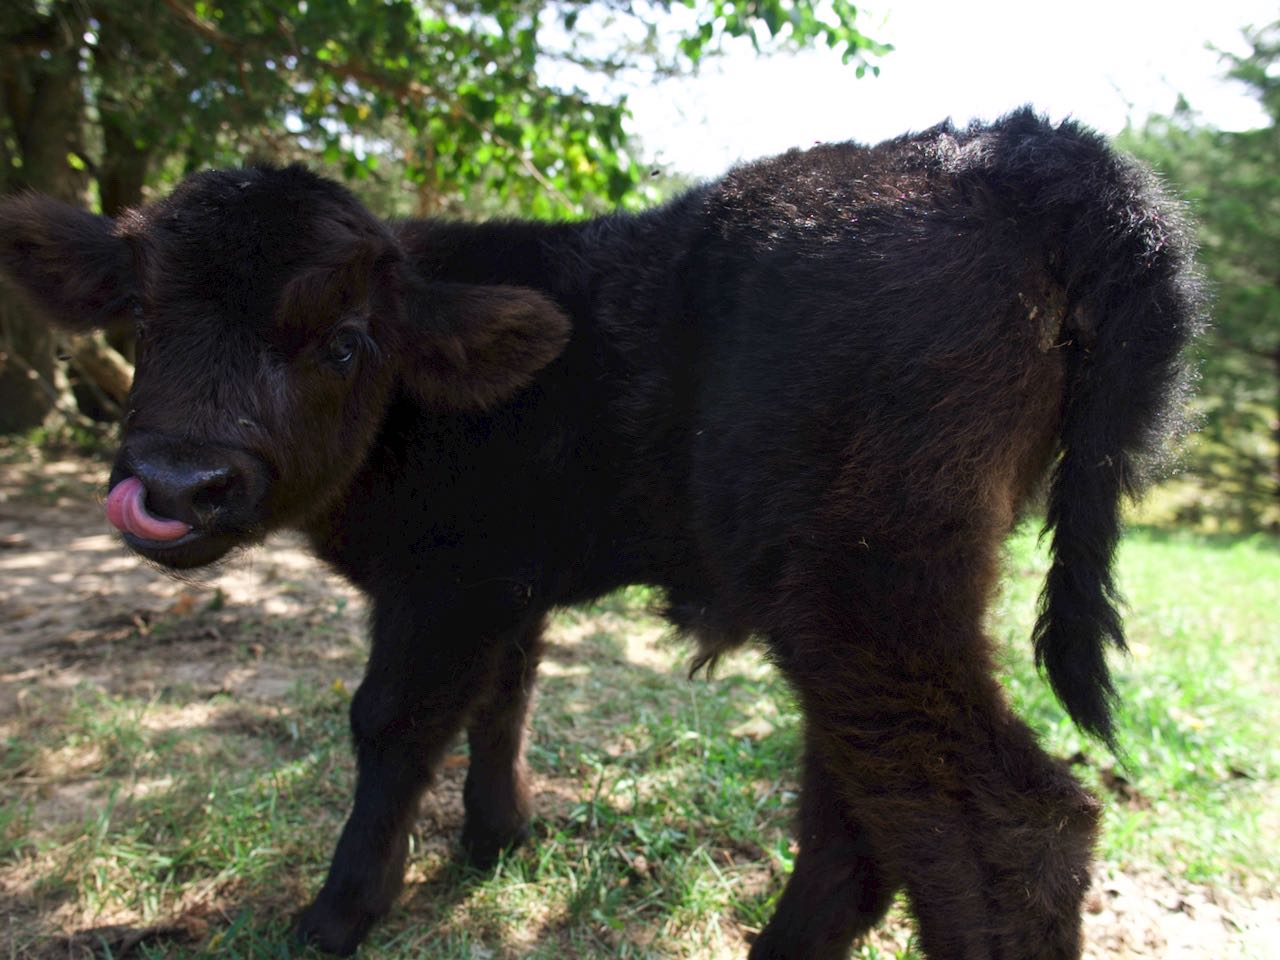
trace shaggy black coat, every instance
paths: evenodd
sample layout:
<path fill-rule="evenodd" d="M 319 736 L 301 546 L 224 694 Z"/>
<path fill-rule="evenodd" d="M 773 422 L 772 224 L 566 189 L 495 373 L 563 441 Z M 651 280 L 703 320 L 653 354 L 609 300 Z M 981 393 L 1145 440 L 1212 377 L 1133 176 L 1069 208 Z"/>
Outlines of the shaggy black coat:
<path fill-rule="evenodd" d="M 753 945 L 751 958 L 840 958 L 905 886 L 929 958 L 1076 958 L 1098 804 L 1007 709 L 983 626 L 1003 539 L 1046 476 L 1053 559 L 1033 640 L 1052 687 L 1082 728 L 1111 740 L 1106 645 L 1123 643 L 1110 572 L 1121 502 L 1156 449 L 1184 377 L 1179 358 L 1201 315 L 1186 232 L 1151 176 L 1078 124 L 1052 125 L 1025 109 L 987 126 L 935 128 L 875 146 L 827 145 L 744 166 L 653 211 L 566 224 L 378 222 L 341 188 L 294 166 L 197 174 L 166 199 L 113 223 L 32 197 L 0 206 L 0 268 L 59 323 L 86 328 L 135 311 L 143 348 L 112 486 L 119 517 L 129 489 L 146 490 L 120 526 L 133 549 L 170 568 L 201 566 L 281 525 L 306 530 L 317 553 L 372 597 L 372 655 L 350 713 L 360 767 L 355 802 L 324 887 L 298 923 L 302 937 L 332 952 L 351 953 L 399 891 L 415 804 L 454 735 L 465 728 L 471 744 L 463 846 L 482 864 L 525 835 L 530 811 L 523 742 L 546 612 L 636 582 L 663 588 L 673 624 L 699 639 L 702 660 L 755 636 L 794 686 L 806 719 L 799 857 L 775 916 Z M 166 519 L 190 530 L 170 539 Z"/>

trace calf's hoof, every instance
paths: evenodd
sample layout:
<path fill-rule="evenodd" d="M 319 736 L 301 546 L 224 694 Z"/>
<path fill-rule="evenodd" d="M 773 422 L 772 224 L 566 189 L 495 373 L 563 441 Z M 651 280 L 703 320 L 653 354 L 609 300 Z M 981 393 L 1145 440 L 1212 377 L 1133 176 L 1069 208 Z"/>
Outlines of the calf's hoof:
<path fill-rule="evenodd" d="M 788 950 L 783 942 L 767 928 L 752 941 L 747 960 L 793 960 L 798 954 L 794 951 Z"/>
<path fill-rule="evenodd" d="M 495 867 L 501 855 L 527 842 L 531 834 L 529 822 L 526 820 L 501 829 L 475 827 L 469 822 L 465 825 L 461 840 L 462 850 L 467 863 L 478 870 L 487 871 Z"/>
<path fill-rule="evenodd" d="M 295 926 L 295 932 L 299 941 L 325 952 L 339 956 L 349 956 L 354 953 L 379 916 L 364 909 L 340 906 L 327 902 L 322 894 L 300 914 Z"/>
<path fill-rule="evenodd" d="M 850 938 L 843 936 L 833 939 L 825 939 L 814 935 L 813 928 L 802 930 L 781 928 L 775 920 L 765 927 L 751 943 L 747 960 L 846 960 L 850 952 Z"/>

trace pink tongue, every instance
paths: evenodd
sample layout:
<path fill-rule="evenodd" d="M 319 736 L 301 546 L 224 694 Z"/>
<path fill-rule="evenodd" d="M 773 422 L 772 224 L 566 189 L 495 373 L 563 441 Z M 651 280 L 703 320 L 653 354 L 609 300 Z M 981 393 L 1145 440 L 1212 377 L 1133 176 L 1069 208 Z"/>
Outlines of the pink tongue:
<path fill-rule="evenodd" d="M 144 502 L 145 489 L 138 477 L 128 477 L 115 486 L 109 493 L 105 505 L 108 521 L 119 530 L 130 533 L 139 538 L 158 541 L 168 541 L 178 539 L 190 531 L 191 527 L 182 521 L 157 517 L 148 512 Z"/>

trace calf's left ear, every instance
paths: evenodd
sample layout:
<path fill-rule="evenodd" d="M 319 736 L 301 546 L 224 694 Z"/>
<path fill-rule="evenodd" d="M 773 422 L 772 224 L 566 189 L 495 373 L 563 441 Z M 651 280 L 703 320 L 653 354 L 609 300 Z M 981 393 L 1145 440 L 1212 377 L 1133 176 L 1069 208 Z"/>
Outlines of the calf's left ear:
<path fill-rule="evenodd" d="M 477 409 L 495 405 L 531 383 L 536 373 L 561 354 L 570 336 L 570 320 L 551 299 L 532 289 L 513 286 L 434 283 L 421 285 L 408 296 L 408 315 L 410 330 L 404 348 L 403 378 L 407 387 L 428 403 L 455 409 Z"/>
<path fill-rule="evenodd" d="M 6 277 L 33 306 L 58 326 L 73 330 L 87 330 L 102 326 L 125 313 L 133 301 L 136 291 L 133 255 L 128 243 L 118 233 L 114 221 L 33 193 L 0 201 L 0 276 Z"/>

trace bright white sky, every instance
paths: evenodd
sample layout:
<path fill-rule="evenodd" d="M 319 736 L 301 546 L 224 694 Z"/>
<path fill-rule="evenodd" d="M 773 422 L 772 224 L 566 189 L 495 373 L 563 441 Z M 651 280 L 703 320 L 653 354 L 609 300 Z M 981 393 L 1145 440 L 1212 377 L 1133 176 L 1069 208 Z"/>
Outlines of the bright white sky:
<path fill-rule="evenodd" d="M 1245 129 L 1264 122 L 1260 108 L 1235 85 L 1221 80 L 1222 64 L 1206 45 L 1243 52 L 1240 28 L 1280 20 L 1280 3 L 1257 0 L 873 0 L 875 11 L 860 7 L 864 32 L 897 48 L 879 61 L 881 76 L 859 79 L 828 50 L 756 59 L 748 42 L 730 48 L 729 55 L 704 67 L 700 77 L 663 83 L 631 92 L 632 125 L 648 157 L 672 170 L 712 177 L 736 162 L 822 141 L 854 139 L 873 142 L 952 117 L 960 124 L 974 117 L 991 119 L 1027 101 L 1056 120 L 1069 115 L 1110 134 L 1119 131 L 1131 116 L 1137 123 L 1152 112 L 1170 112 L 1180 91 L 1210 124 L 1229 129 Z"/>

